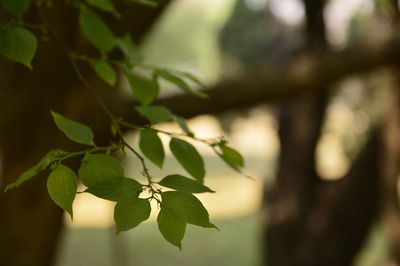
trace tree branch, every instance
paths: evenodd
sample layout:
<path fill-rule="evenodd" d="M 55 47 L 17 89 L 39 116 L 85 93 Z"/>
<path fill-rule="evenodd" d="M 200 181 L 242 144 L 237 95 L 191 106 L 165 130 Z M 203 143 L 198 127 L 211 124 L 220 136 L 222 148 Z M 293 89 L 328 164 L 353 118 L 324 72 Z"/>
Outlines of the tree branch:
<path fill-rule="evenodd" d="M 156 104 L 164 105 L 176 114 L 189 118 L 200 114 L 217 113 L 236 108 L 246 107 L 264 103 L 277 103 L 288 100 L 303 94 L 311 94 L 324 89 L 350 75 L 363 73 L 374 70 L 378 67 L 400 63 L 400 36 L 394 36 L 379 43 L 364 43 L 338 52 L 332 51 L 320 56 L 306 55 L 292 60 L 284 67 L 267 66 L 261 69 L 250 70 L 243 74 L 217 84 L 207 91 L 210 97 L 206 100 L 199 99 L 189 95 L 178 95 L 158 100 Z M 135 103 L 131 100 L 126 100 L 118 106 L 117 114 L 127 118 L 130 122 L 139 123 L 144 122 L 138 115 L 134 115 L 132 110 Z"/>

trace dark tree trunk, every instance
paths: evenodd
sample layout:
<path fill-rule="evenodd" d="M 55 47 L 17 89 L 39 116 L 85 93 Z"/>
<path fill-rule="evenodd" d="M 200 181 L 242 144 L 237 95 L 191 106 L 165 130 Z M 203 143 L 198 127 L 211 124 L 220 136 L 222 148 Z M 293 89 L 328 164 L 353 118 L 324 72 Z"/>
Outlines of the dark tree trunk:
<path fill-rule="evenodd" d="M 325 96 L 319 97 L 311 97 L 300 99 L 284 108 L 280 117 L 280 122 L 279 135 L 281 143 L 281 152 L 279 160 L 275 187 L 267 195 L 265 208 L 267 213 L 266 222 L 266 226 L 267 230 L 265 239 L 266 243 L 265 261 L 267 265 L 296 265 L 294 255 L 297 251 L 299 247 L 297 241 L 305 225 L 311 205 L 315 202 L 315 190 L 317 185 L 320 181 L 315 171 L 315 149 L 320 131 L 325 109 Z"/>
<path fill-rule="evenodd" d="M 381 189 L 382 219 L 386 229 L 389 247 L 388 265 L 400 266 L 400 211 L 398 187 L 400 155 L 400 77 L 399 79 L 400 70 L 399 65 L 392 67 L 392 82 L 388 97 L 387 111 L 385 117 L 382 138 L 382 156 L 380 160 L 381 172 L 382 177 L 381 182 Z M 398 28 L 400 20 L 400 11 L 398 1 L 393 0 L 389 1 L 388 10 L 392 20 L 393 31 L 398 32 Z"/>
<path fill-rule="evenodd" d="M 353 164 L 350 170 L 341 180 L 335 181 L 322 181 L 318 187 L 317 195 L 313 204 L 311 204 L 305 226 L 301 232 L 301 236 L 296 253 L 300 261 L 292 265 L 324 265 L 328 266 L 341 265 L 351 265 L 360 248 L 363 244 L 367 236 L 371 225 L 374 221 L 378 212 L 379 179 L 380 177 L 379 158 L 381 145 L 379 132 L 374 132 L 371 136 L 369 141 Z"/>
<path fill-rule="evenodd" d="M 81 148 L 68 141 L 55 127 L 50 117 L 49 110 L 54 110 L 90 125 L 95 133 L 95 141 L 101 145 L 111 139 L 109 121 L 92 96 L 79 82 L 69 60 L 54 36 L 50 34 L 50 41 L 39 43 L 39 49 L 33 63 L 33 71 L 4 59 L 0 59 L 0 128 L 1 190 L 20 175 L 25 170 L 39 160 L 49 149 L 58 147 L 68 150 Z M 14 266 L 45 266 L 52 265 L 62 224 L 62 210 L 51 202 L 46 190 L 46 175 L 37 177 L 19 188 L 6 193 L 0 192 L 0 264 Z M 76 12 L 63 1 L 55 1 L 50 7 L 41 7 L 43 14 L 62 40 L 71 48 L 87 52 L 88 47 L 77 34 Z M 163 9 L 146 9 L 137 6 L 121 8 L 123 13 L 129 14 L 123 25 L 116 25 L 117 29 L 128 31 L 138 40 L 146 33 Z M 87 71 L 88 79 L 105 99 L 112 109 L 118 109 L 119 91 L 106 88 Z M 29 16 L 35 20 L 39 15 L 34 12 Z M 72 166 L 76 168 L 77 161 Z"/>
<path fill-rule="evenodd" d="M 369 232 L 370 226 L 376 217 L 379 209 L 380 181 L 380 166 L 379 162 L 381 153 L 380 131 L 376 131 L 371 136 L 369 141 L 353 164 L 348 174 L 338 181 L 324 181 L 320 180 L 313 182 L 314 191 L 307 195 L 302 195 L 301 191 L 310 191 L 311 189 L 303 189 L 290 185 L 278 185 L 267 200 L 267 228 L 266 265 L 323 266 L 350 265 Z M 306 175 L 304 169 L 297 167 L 298 171 L 293 178 L 302 180 Z M 293 162 L 285 166 L 291 168 L 297 164 Z M 278 175 L 278 179 L 289 177 L 285 175 Z M 293 195 L 300 195 L 300 197 L 293 197 Z"/>
<path fill-rule="evenodd" d="M 394 81 L 388 97 L 390 101 L 388 105 L 388 109 L 386 115 L 386 120 L 384 124 L 383 139 L 382 156 L 380 160 L 382 177 L 381 181 L 382 193 L 382 215 L 384 226 L 385 224 L 389 245 L 389 265 L 400 265 L 400 211 L 398 191 L 398 180 L 400 156 L 400 96 L 399 89 L 400 81 L 398 77 L 398 69 L 394 73 Z"/>
<path fill-rule="evenodd" d="M 300 261 L 309 262 L 309 258 L 297 258 L 303 255 L 298 253 L 302 231 L 306 225 L 311 207 L 316 199 L 317 186 L 320 181 L 315 169 L 315 152 L 324 119 L 327 99 L 327 93 L 320 93 L 316 95 L 307 95 L 297 99 L 283 106 L 279 120 L 280 124 L 279 133 L 281 148 L 275 187 L 266 195 L 266 225 L 267 229 L 265 239 L 266 250 L 264 254 L 266 265 L 303 265 Z M 307 18 L 306 26 L 307 48 L 314 53 L 321 53 L 326 47 L 325 28 L 323 18 L 323 1 L 304 1 Z M 295 254 L 298 254 L 296 259 Z"/>
<path fill-rule="evenodd" d="M 326 93 L 300 98 L 284 107 L 280 119 L 280 134 L 281 150 L 275 187 L 266 192 L 265 201 L 266 224 L 265 247 L 265 265 L 282 266 L 325 266 L 350 265 L 362 244 L 368 232 L 370 226 L 377 213 L 380 169 L 378 163 L 378 155 L 381 147 L 378 132 L 372 134 L 369 142 L 353 164 L 348 174 L 342 180 L 331 182 L 322 181 L 316 173 L 315 160 L 315 152 L 324 118 L 327 100 Z M 320 53 L 326 49 L 325 29 L 323 19 L 323 1 L 305 1 L 307 21 L 306 26 L 308 49 L 312 52 Z"/>

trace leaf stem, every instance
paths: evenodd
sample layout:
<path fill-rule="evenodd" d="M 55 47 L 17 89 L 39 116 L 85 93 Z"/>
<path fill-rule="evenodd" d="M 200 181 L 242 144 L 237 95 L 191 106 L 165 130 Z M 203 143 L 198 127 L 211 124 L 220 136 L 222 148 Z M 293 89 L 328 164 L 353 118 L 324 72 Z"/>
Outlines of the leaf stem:
<path fill-rule="evenodd" d="M 87 154 L 88 153 L 92 153 L 96 152 L 105 151 L 116 150 L 121 148 L 121 146 L 119 145 L 112 144 L 112 145 L 104 147 L 96 147 L 91 149 L 87 149 L 82 151 L 73 152 L 69 153 L 63 157 L 59 160 L 60 162 L 66 159 L 70 159 L 69 158 Z"/>

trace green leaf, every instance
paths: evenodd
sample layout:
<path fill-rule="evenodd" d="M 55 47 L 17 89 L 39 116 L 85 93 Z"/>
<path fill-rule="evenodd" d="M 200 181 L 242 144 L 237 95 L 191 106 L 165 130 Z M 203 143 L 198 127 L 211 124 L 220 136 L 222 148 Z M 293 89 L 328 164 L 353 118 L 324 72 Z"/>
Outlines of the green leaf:
<path fill-rule="evenodd" d="M 64 157 L 70 153 L 59 149 L 52 149 L 42 158 L 40 162 L 41 162 L 42 166 L 43 169 L 49 166 L 54 162 Z"/>
<path fill-rule="evenodd" d="M 56 149 L 49 151 L 37 164 L 31 167 L 22 173 L 16 181 L 6 186 L 5 191 L 17 187 L 33 178 L 36 175 L 41 171 L 45 170 L 46 168 L 56 161 L 68 154 L 68 153 L 59 149 Z"/>
<path fill-rule="evenodd" d="M 209 221 L 209 215 L 206 209 L 200 201 L 196 197 L 189 193 L 178 191 L 169 191 L 161 194 L 162 196 L 162 204 L 171 208 L 177 211 L 182 214 L 185 219 L 187 223 L 203 227 L 210 228 L 214 228 L 219 229 Z"/>
<path fill-rule="evenodd" d="M 134 198 L 137 198 L 142 191 L 142 185 L 136 181 L 130 178 L 122 177 L 114 177 L 114 178 L 95 183 L 95 184 L 84 191 L 94 195 L 100 198 L 108 200 L 117 202 Z"/>
<path fill-rule="evenodd" d="M 241 169 L 244 165 L 244 160 L 242 156 L 239 152 L 232 148 L 223 144 L 219 144 L 218 147 L 220 148 L 221 152 L 217 152 L 220 157 L 231 167 L 235 170 L 240 171 L 240 167 Z"/>
<path fill-rule="evenodd" d="M 170 142 L 170 149 L 174 156 L 187 172 L 196 179 L 202 183 L 205 175 L 205 170 L 203 158 L 200 155 L 194 146 L 187 142 L 183 140 L 175 138 L 172 138 Z"/>
<path fill-rule="evenodd" d="M 90 145 L 94 143 L 93 139 L 94 137 L 91 128 L 83 124 L 69 119 L 51 110 L 51 114 L 55 123 L 59 130 L 60 130 L 71 140 L 77 143 L 83 144 Z"/>
<path fill-rule="evenodd" d="M 184 80 L 177 76 L 165 70 L 164 70 L 159 69 L 155 71 L 155 76 L 160 76 L 166 80 L 176 85 L 177 86 L 182 90 L 187 93 L 197 97 L 205 99 L 208 98 L 207 94 L 203 92 L 196 90 L 192 89 Z"/>
<path fill-rule="evenodd" d="M 60 164 L 53 169 L 48 178 L 47 183 L 47 189 L 50 196 L 53 201 L 59 206 L 71 215 L 71 219 L 73 216 L 72 204 L 76 194 L 77 186 L 77 178 L 75 174 L 71 169 L 66 166 Z"/>
<path fill-rule="evenodd" d="M 120 17 L 120 15 L 118 12 L 115 8 L 111 0 L 86 0 L 87 2 L 93 6 L 94 6 L 104 11 L 112 13 L 117 17 Z"/>
<path fill-rule="evenodd" d="M 26 29 L 21 27 L 11 26 L 0 30 L 0 54 L 7 58 L 11 60 L 22 64 L 26 66 L 31 70 L 32 68 L 31 62 L 36 52 L 37 48 L 37 40 L 34 34 L 30 31 Z"/>
<path fill-rule="evenodd" d="M 149 201 L 145 199 L 137 198 L 131 198 L 131 199 L 123 201 L 117 203 L 114 210 L 114 218 L 116 225 L 117 234 L 122 231 L 126 231 L 131 229 L 137 226 L 142 222 L 148 219 L 150 215 L 151 211 L 151 207 Z"/>
<path fill-rule="evenodd" d="M 96 61 L 91 61 L 91 65 L 98 76 L 101 79 L 106 83 L 111 86 L 114 86 L 117 78 L 116 73 L 112 66 L 108 63 L 104 61 L 100 60 L 94 60 Z"/>
<path fill-rule="evenodd" d="M 40 164 L 41 163 L 37 164 L 28 169 L 21 174 L 16 181 L 7 185 L 4 191 L 6 192 L 7 190 L 15 188 L 28 181 L 38 174 L 42 169 L 41 168 Z"/>
<path fill-rule="evenodd" d="M 20 17 L 24 15 L 28 10 L 30 6 L 31 1 L 29 0 L 1 0 L 1 2 L 5 10 L 6 10 L 11 14 L 15 16 Z"/>
<path fill-rule="evenodd" d="M 187 72 L 182 72 L 183 75 L 190 80 L 200 86 L 204 88 L 205 87 L 207 86 L 199 79 L 199 78 L 192 74 Z"/>
<path fill-rule="evenodd" d="M 163 165 L 165 154 L 162 142 L 158 135 L 156 131 L 152 129 L 145 129 L 140 132 L 140 137 L 139 146 L 144 155 L 155 164 L 161 168 Z"/>
<path fill-rule="evenodd" d="M 161 209 L 159 213 L 157 218 L 158 226 L 159 230 L 165 239 L 172 244 L 176 246 L 181 250 L 182 248 L 181 242 L 185 234 L 186 227 L 186 223 L 185 219 L 182 214 L 175 210 L 161 203 Z"/>
<path fill-rule="evenodd" d="M 194 180 L 188 178 L 184 176 L 176 174 L 172 175 L 169 175 L 163 178 L 159 183 L 161 185 L 168 188 L 189 193 L 198 193 L 211 192 L 215 192 L 206 186 Z"/>
<path fill-rule="evenodd" d="M 79 22 L 81 30 L 87 39 L 103 54 L 104 54 L 112 50 L 115 44 L 115 38 L 112 32 L 105 22 L 95 13 L 89 9 L 83 6 L 81 6 L 79 18 Z"/>
<path fill-rule="evenodd" d="M 125 36 L 116 40 L 116 43 L 118 47 L 125 56 L 130 62 L 138 63 L 142 62 L 144 58 L 143 56 L 133 42 L 129 34 L 126 34 Z"/>
<path fill-rule="evenodd" d="M 173 118 L 173 119 L 179 126 L 183 131 L 184 132 L 189 136 L 194 136 L 194 134 L 189 128 L 187 124 L 185 119 L 182 117 L 174 115 Z"/>
<path fill-rule="evenodd" d="M 139 113 L 153 124 L 170 121 L 174 118 L 173 117 L 172 113 L 166 108 L 161 106 L 142 106 L 140 107 L 136 107 L 136 109 Z"/>
<path fill-rule="evenodd" d="M 84 159 L 79 170 L 79 175 L 80 179 L 85 186 L 90 187 L 98 183 L 124 176 L 124 171 L 119 161 L 113 157 L 109 155 L 103 154 L 88 154 Z"/>
<path fill-rule="evenodd" d="M 154 80 L 134 72 L 130 70 L 126 69 L 125 72 L 127 78 L 131 87 L 134 97 L 143 105 L 147 105 L 154 101 L 157 97 L 159 93 L 159 88 L 160 90 L 158 83 Z"/>
<path fill-rule="evenodd" d="M 160 0 L 129 0 L 130 2 L 134 2 L 144 5 L 151 7 L 156 7 L 160 4 Z"/>

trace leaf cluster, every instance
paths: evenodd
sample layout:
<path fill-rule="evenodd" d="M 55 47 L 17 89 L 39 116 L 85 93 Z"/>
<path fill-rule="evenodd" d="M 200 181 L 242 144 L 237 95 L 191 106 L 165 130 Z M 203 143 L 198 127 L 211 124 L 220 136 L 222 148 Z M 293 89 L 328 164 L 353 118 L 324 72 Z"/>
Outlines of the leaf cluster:
<path fill-rule="evenodd" d="M 101 12 L 109 13 L 119 20 L 121 15 L 111 0 L 74 0 L 69 3 L 76 8 L 80 32 L 98 53 L 99 57 L 93 57 L 68 50 L 61 45 L 76 71 L 77 76 L 88 89 L 96 93 L 79 69 L 78 61 L 88 64 L 99 79 L 109 86 L 116 86 L 118 77 L 125 76 L 129 82 L 133 96 L 137 101 L 136 112 L 148 120 L 148 124 L 144 126 L 134 125 L 114 116 L 101 99 L 97 97 L 100 105 L 111 120 L 111 129 L 118 138 L 117 142 L 105 147 L 96 146 L 94 132 L 86 125 L 68 118 L 51 110 L 51 115 L 56 126 L 67 138 L 83 147 L 77 151 L 51 150 L 36 164 L 22 173 L 16 181 L 8 185 L 5 191 L 19 186 L 45 170 L 50 170 L 47 180 L 47 189 L 52 201 L 73 217 L 73 203 L 77 193 L 89 193 L 97 197 L 115 202 L 114 217 L 117 233 L 134 228 L 149 218 L 152 208 L 151 202 L 154 201 L 159 210 L 157 221 L 159 230 L 167 241 L 180 248 L 187 224 L 210 228 L 218 228 L 210 222 L 208 211 L 194 194 L 215 191 L 204 185 L 206 170 L 204 160 L 191 141 L 197 141 L 207 145 L 230 167 L 240 172 L 244 165 L 243 159 L 239 152 L 228 146 L 224 138 L 208 139 L 199 139 L 189 128 L 184 118 L 174 114 L 165 107 L 152 104 L 159 97 L 161 80 L 171 83 L 184 92 L 203 99 L 207 98 L 207 94 L 197 88 L 204 86 L 193 74 L 144 64 L 144 58 L 128 34 L 118 37 L 102 18 Z M 39 1 L 34 3 L 30 0 L 0 0 L 0 4 L 8 13 L 11 19 L 7 23 L 0 25 L 0 55 L 10 60 L 24 65 L 34 71 L 34 59 L 38 44 L 37 37 L 32 29 L 43 26 L 57 39 L 57 34 L 42 15 L 41 25 L 33 25 L 25 22 L 24 17 L 31 8 L 40 9 Z M 165 163 L 165 148 L 159 134 L 166 135 L 169 139 L 169 150 L 189 176 L 170 174 L 158 180 L 152 176 L 147 166 L 148 160 L 161 169 Z M 117 151 L 121 153 L 132 152 L 142 164 L 142 174 L 147 182 L 139 183 L 140 177 L 126 177 L 120 160 L 111 155 Z M 138 151 L 125 141 L 123 133 L 124 129 L 136 129 L 139 133 Z M 175 122 L 180 128 L 182 132 L 168 132 L 157 129 L 156 124 L 165 122 Z M 77 172 L 71 169 L 65 161 L 74 157 L 81 157 L 81 164 Z M 160 2 L 156 0 L 125 0 L 154 7 Z M 110 53 L 117 48 L 124 57 L 119 60 L 110 59 Z M 79 182 L 86 188 L 82 191 L 78 192 Z"/>

